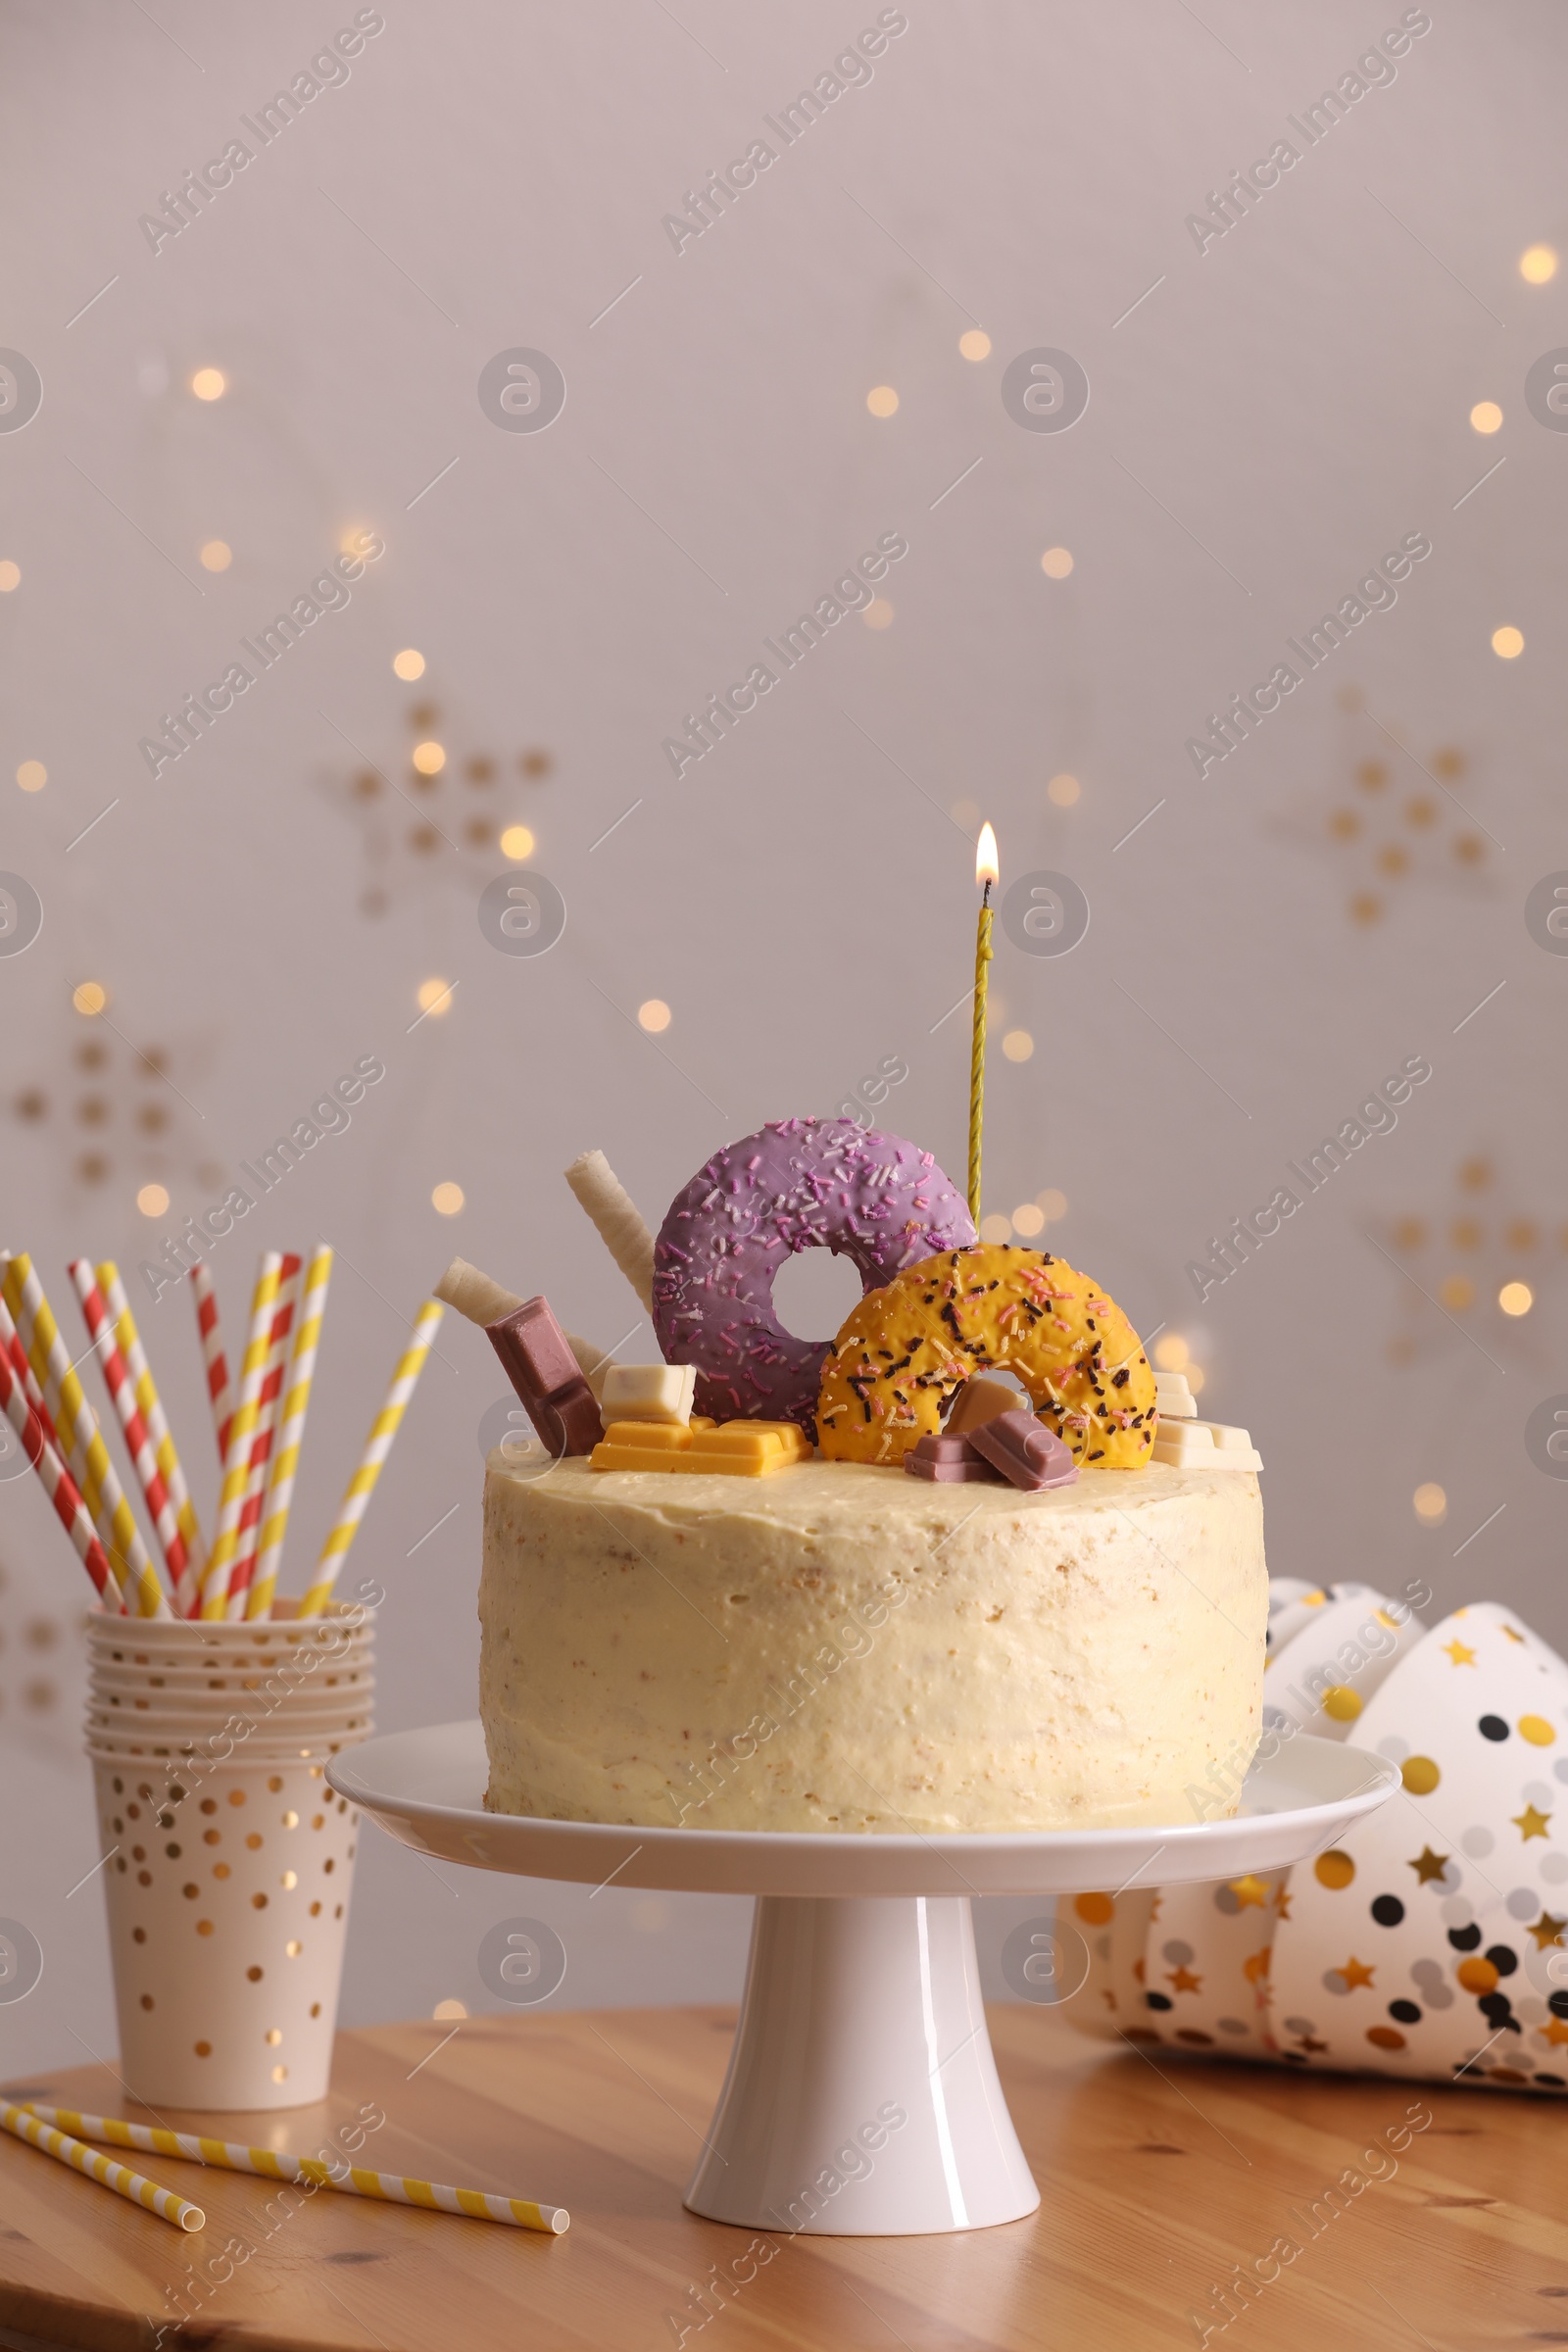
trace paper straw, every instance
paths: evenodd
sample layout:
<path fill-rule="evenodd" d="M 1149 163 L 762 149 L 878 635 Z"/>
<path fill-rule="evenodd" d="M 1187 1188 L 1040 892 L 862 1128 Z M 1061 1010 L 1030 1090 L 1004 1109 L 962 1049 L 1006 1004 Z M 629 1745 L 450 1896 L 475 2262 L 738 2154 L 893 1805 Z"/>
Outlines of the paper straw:
<path fill-rule="evenodd" d="M 176 1591 L 175 1613 L 188 1613 L 206 1552 L 196 1513 L 173 1440 L 117 1265 L 105 1260 L 96 1267 L 97 1277 L 114 1322 L 116 1338 L 130 1374 L 136 1396 L 186 1551 L 185 1590 Z"/>
<path fill-rule="evenodd" d="M 253 1296 L 247 1344 L 242 1363 L 238 1400 L 227 1422 L 218 1519 L 213 1549 L 201 1579 L 200 1616 L 205 1620 L 222 1619 L 226 1611 L 229 1572 L 238 1549 L 239 1526 L 249 1475 L 251 1438 L 255 1427 L 270 1348 L 272 1313 L 285 1262 L 280 1252 L 263 1253 Z"/>
<path fill-rule="evenodd" d="M 8 1309 L 0 1305 L 6 1347 L 0 1356 L 0 1407 L 18 1434 L 24 1449 L 43 1483 L 45 1491 L 108 1610 L 122 1612 L 125 1602 L 75 1483 L 11 1366 L 11 1342 L 16 1332 Z"/>
<path fill-rule="evenodd" d="M 25 1397 L 37 1416 L 44 1434 L 59 1452 L 63 1452 L 53 1419 L 8 1307 L 0 1295 L 0 1336 L 14 1372 L 21 1382 Z"/>
<path fill-rule="evenodd" d="M 321 1245 L 313 1255 L 305 1277 L 297 1331 L 266 1497 L 255 1575 L 244 1611 L 249 1620 L 270 1616 L 299 1459 L 333 1258 L 331 1250 Z"/>
<path fill-rule="evenodd" d="M 21 1253 L 6 1260 L 2 1290 L 36 1376 L 49 1402 L 71 1465 L 121 1588 L 134 1594 L 134 1613 L 144 1616 L 169 1615 L 163 1589 L 29 1257 Z"/>
<path fill-rule="evenodd" d="M 600 1150 L 581 1154 L 564 1172 L 566 1181 L 645 1308 L 651 1310 L 653 1297 L 654 1238 Z"/>
<path fill-rule="evenodd" d="M 233 1408 L 232 1387 L 220 1337 L 216 1292 L 210 1268 L 202 1261 L 191 1267 L 189 1275 L 197 1306 L 198 1326 L 203 1345 L 209 1398 L 216 1432 L 220 1467 L 225 1457 L 228 1424 Z"/>
<path fill-rule="evenodd" d="M 62 2132 L 30 2110 L 10 2103 L 0 2104 L 0 2126 L 18 2137 L 188 2232 L 204 2230 L 206 2218 L 202 2209 Z"/>
<path fill-rule="evenodd" d="M 314 1582 L 298 1605 L 298 1618 L 319 1616 L 330 1596 L 407 1406 L 416 1385 L 445 1308 L 437 1301 L 426 1300 L 419 1309 L 407 1348 L 394 1372 L 382 1405 L 371 1426 L 359 1465 L 346 1490 L 336 1520 L 323 1548 Z"/>
<path fill-rule="evenodd" d="M 319 2159 L 306 2158 L 29 2102 L 29 2114 L 113 2144 L 297 2183 L 312 2182 L 346 2193 L 495 2221 L 559 2235 L 570 2226 L 567 2209 L 475 2190 L 463 2189 L 353 2167 L 332 2168 Z"/>
<path fill-rule="evenodd" d="M 243 1620 L 257 1564 L 262 1519 L 276 1424 L 280 1413 L 288 1342 L 299 1298 L 301 1261 L 296 1254 L 285 1257 L 271 1327 L 255 1430 L 252 1437 L 247 1482 L 241 1513 L 236 1556 L 228 1580 L 226 1614 L 229 1620 Z"/>
<path fill-rule="evenodd" d="M 68 1266 L 136 1474 L 168 1568 L 171 1584 L 176 1592 L 189 1568 L 186 1547 L 141 1409 L 136 1399 L 132 1376 L 118 1344 L 110 1313 L 90 1260 L 78 1257 Z"/>

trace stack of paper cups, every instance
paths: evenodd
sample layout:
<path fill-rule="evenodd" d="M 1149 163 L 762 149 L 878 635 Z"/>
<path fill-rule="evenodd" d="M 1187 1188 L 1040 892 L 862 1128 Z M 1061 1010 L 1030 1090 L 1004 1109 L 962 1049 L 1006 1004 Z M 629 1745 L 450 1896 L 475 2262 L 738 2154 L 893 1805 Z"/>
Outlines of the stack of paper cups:
<path fill-rule="evenodd" d="M 371 1732 L 373 1610 L 337 1604 L 319 1619 L 242 1622 L 88 1618 L 87 1748 L 95 1777 L 123 2075 L 129 2092 L 150 2105 L 214 2110 L 281 2108 L 313 2103 L 326 2095 L 359 1816 L 324 1785 L 330 1757 Z"/>

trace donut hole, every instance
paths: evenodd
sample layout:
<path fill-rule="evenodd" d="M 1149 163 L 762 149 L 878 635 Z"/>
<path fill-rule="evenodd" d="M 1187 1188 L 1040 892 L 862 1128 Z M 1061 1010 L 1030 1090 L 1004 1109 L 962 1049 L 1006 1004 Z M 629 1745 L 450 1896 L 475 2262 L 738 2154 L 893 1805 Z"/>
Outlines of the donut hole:
<path fill-rule="evenodd" d="M 1010 1409 L 1024 1409 L 1034 1413 L 1036 1409 L 1034 1401 L 1018 1377 L 1011 1370 L 1001 1367 L 988 1367 L 982 1376 L 990 1384 L 1008 1389 L 1013 1393 L 1015 1403 Z M 943 1426 L 947 1424 L 964 1392 L 966 1384 L 960 1383 L 944 1401 L 942 1412 Z"/>
<path fill-rule="evenodd" d="M 863 1281 L 852 1260 L 823 1246 L 813 1246 L 791 1255 L 777 1270 L 772 1287 L 773 1308 L 779 1322 L 792 1337 L 810 1343 L 836 1335 L 863 1295 Z"/>

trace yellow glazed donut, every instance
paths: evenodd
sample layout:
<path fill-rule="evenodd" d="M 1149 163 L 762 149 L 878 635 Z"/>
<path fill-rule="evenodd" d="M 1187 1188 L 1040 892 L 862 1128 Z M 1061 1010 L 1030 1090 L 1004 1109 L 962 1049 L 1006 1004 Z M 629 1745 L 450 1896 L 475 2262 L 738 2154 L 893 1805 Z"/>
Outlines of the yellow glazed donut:
<path fill-rule="evenodd" d="M 945 1252 L 919 1261 L 862 1298 L 841 1329 L 826 1362 L 817 1412 L 818 1443 L 825 1457 L 894 1465 L 921 1436 L 939 1431 L 947 1400 L 973 1375 L 995 1367 L 1015 1374 L 1040 1416 L 1062 1437 L 1081 1465 L 1132 1469 L 1150 1461 L 1156 1420 L 1155 1381 L 1136 1332 L 1120 1309 L 1090 1279 L 1048 1253 L 1001 1244 Z"/>

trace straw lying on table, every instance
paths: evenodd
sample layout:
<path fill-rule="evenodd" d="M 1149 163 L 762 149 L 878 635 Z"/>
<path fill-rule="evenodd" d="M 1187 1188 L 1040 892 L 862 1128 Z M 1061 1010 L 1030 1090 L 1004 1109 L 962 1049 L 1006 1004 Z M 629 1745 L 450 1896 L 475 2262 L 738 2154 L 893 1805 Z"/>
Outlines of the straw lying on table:
<path fill-rule="evenodd" d="M 122 2165 L 54 2126 L 54 2113 L 7 2103 L 0 2104 L 0 2128 L 186 2231 L 197 2231 L 206 2227 L 204 2210 Z M 99 2119 L 72 2118 L 79 2126 Z"/>
<path fill-rule="evenodd" d="M 229 1379 L 211 1274 L 203 1263 L 190 1268 L 208 1394 L 220 1446 L 221 1482 L 212 1549 L 208 1551 L 167 1417 L 115 1262 L 74 1258 L 69 1269 L 140 1495 L 155 1533 L 166 1576 L 159 1573 L 29 1257 L 0 1253 L 0 1405 L 98 1592 L 103 1608 L 144 1617 L 169 1617 L 261 1621 L 272 1616 L 322 1325 L 333 1251 L 321 1245 L 302 1277 L 300 1256 L 270 1252 L 261 1259 L 238 1385 Z M 325 1544 L 313 1583 L 291 1614 L 299 1618 L 322 1615 L 427 1356 L 443 1308 L 430 1300 L 420 1308 Z"/>
<path fill-rule="evenodd" d="M 311 2183 L 350 2194 L 498 2222 L 558 2235 L 569 2227 L 569 2213 L 561 2207 L 345 2166 L 339 2171 L 313 2159 L 30 2102 L 25 2111 L 47 2123 L 118 2145 L 297 2183 Z"/>

